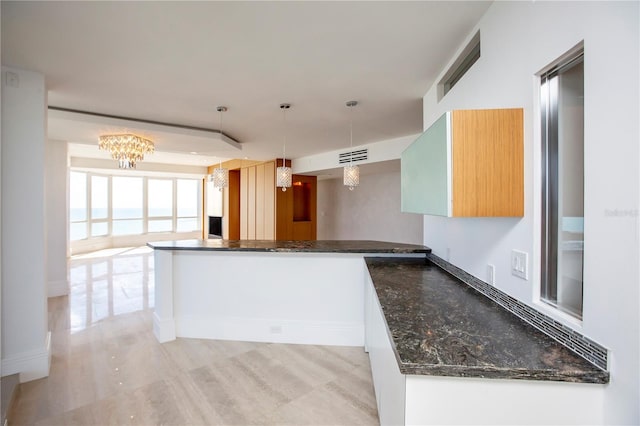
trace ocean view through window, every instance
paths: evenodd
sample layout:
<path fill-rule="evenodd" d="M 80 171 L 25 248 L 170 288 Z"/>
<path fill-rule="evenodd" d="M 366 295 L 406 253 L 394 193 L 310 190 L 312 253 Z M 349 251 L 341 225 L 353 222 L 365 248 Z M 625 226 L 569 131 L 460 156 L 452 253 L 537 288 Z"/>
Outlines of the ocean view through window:
<path fill-rule="evenodd" d="M 197 178 L 169 177 L 131 176 L 99 174 L 87 171 L 71 170 L 69 182 L 69 239 L 71 243 L 116 237 L 139 236 L 149 234 L 198 232 L 201 228 L 201 214 L 202 180 Z"/>

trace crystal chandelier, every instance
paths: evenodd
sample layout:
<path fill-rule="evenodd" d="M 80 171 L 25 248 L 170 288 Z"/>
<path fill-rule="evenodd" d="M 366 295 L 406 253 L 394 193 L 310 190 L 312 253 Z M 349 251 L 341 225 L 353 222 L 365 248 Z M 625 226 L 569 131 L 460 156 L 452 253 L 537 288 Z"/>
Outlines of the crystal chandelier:
<path fill-rule="evenodd" d="M 286 159 L 285 155 L 286 143 L 286 110 L 290 108 L 291 105 L 286 103 L 279 105 L 283 112 L 284 141 L 283 144 L 283 154 L 282 167 L 277 167 L 276 176 L 276 187 L 281 187 L 283 192 L 289 187 L 291 187 L 292 177 L 291 168 L 286 166 Z"/>
<path fill-rule="evenodd" d="M 214 169 L 212 174 L 209 178 L 213 183 L 214 187 L 219 189 L 221 192 L 223 188 L 228 187 L 229 181 L 229 170 L 222 167 L 222 162 L 220 159 L 219 167 Z M 223 106 L 218 106 L 217 110 L 220 114 L 219 130 L 222 138 L 222 113 L 227 111 L 227 107 Z"/>
<path fill-rule="evenodd" d="M 125 169 L 136 168 L 136 163 L 144 159 L 144 154 L 154 152 L 154 145 L 152 141 L 148 139 L 132 134 L 114 134 L 112 135 L 105 135 L 99 136 L 99 149 L 106 150 L 110 152 L 113 159 L 118 161 L 119 168 Z"/>
<path fill-rule="evenodd" d="M 350 117 L 350 144 L 349 165 L 345 166 L 343 170 L 343 182 L 344 186 L 348 186 L 349 190 L 353 191 L 355 187 L 359 185 L 359 179 L 360 175 L 358 166 L 352 164 L 353 152 L 353 128 L 352 111 Z M 348 101 L 345 106 L 349 107 L 353 112 L 353 107 L 357 106 L 357 101 Z"/>

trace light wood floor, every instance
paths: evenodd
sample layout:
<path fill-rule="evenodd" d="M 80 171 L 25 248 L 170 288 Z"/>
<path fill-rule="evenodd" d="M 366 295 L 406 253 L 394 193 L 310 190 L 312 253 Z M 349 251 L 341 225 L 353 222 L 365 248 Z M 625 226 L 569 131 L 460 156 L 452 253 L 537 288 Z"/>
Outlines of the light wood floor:
<path fill-rule="evenodd" d="M 73 259 L 70 265 L 71 295 L 49 299 L 49 327 L 52 332 L 53 351 L 50 377 L 22 384 L 10 425 L 107 425 L 111 424 L 164 425 L 261 425 L 267 424 L 316 425 L 379 425 L 368 357 L 361 348 L 274 344 L 190 339 L 178 339 L 174 342 L 159 344 L 152 333 L 153 285 L 153 255 L 147 248 L 116 250 Z"/>

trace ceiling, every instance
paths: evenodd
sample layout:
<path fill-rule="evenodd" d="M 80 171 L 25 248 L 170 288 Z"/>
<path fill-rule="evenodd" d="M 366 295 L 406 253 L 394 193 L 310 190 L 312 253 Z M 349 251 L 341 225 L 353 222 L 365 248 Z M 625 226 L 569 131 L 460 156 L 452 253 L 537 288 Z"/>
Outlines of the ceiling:
<path fill-rule="evenodd" d="M 152 136 L 157 143 L 156 161 L 190 164 L 214 163 L 220 158 L 245 158 L 265 160 L 281 156 L 285 131 L 287 136 L 287 157 L 294 158 L 349 147 L 349 121 L 352 114 L 354 146 L 417 133 L 422 130 L 422 96 L 471 31 L 491 2 L 480 1 L 374 2 L 44 2 L 2 1 L 2 64 L 44 73 L 50 106 L 101 114 L 178 125 L 179 131 L 160 130 L 147 123 L 121 121 L 122 126 Z M 94 116 L 60 117 L 50 113 L 50 137 L 78 144 L 97 144 L 97 134 L 119 127 Z M 229 107 L 223 118 L 222 132 L 231 139 L 220 138 L 218 105 Z M 74 145 L 80 156 L 96 154 L 96 149 Z M 286 115 L 286 128 L 279 103 L 292 103 Z M 360 103 L 351 110 L 344 105 L 351 99 Z M 239 142 L 240 149 L 230 149 L 229 139 Z M 198 128 L 195 137 L 186 127 Z"/>

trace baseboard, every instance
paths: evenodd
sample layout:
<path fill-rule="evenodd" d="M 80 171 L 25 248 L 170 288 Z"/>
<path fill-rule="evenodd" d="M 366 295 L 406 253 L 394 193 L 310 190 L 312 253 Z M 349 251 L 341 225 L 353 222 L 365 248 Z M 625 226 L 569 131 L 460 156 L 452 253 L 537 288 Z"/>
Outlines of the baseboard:
<path fill-rule="evenodd" d="M 47 332 L 45 342 L 42 348 L 21 353 L 1 360 L 2 375 L 19 374 L 21 384 L 22 383 L 49 376 L 51 360 L 51 332 Z"/>
<path fill-rule="evenodd" d="M 175 330 L 178 337 L 277 343 L 305 344 L 343 346 L 364 346 L 364 323 L 349 322 L 273 320 L 275 319 L 252 319 L 227 317 L 217 318 L 205 318 L 184 317 L 176 319 Z"/>
<path fill-rule="evenodd" d="M 47 285 L 48 298 L 69 295 L 69 284 L 67 280 L 57 280 L 55 281 L 49 281 Z"/>
<path fill-rule="evenodd" d="M 175 322 L 173 318 L 169 319 L 160 319 L 154 311 L 153 318 L 153 330 L 154 334 L 159 342 L 163 343 L 175 340 L 176 338 L 176 329 Z"/>

